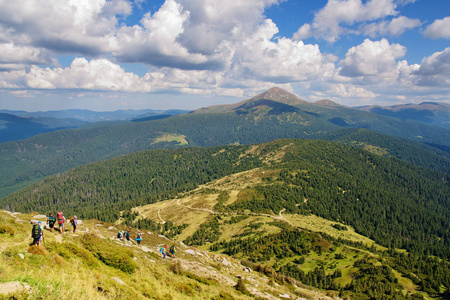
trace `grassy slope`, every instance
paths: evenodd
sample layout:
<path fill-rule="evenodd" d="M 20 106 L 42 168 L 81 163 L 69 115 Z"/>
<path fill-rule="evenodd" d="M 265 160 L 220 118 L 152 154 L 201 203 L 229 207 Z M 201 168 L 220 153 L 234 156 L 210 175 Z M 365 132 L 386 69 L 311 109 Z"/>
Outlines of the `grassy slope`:
<path fill-rule="evenodd" d="M 260 170 L 250 170 L 222 178 L 201 186 L 196 190 L 182 197 L 133 209 L 141 213 L 140 217 L 150 218 L 156 222 L 171 221 L 177 225 L 186 224 L 190 225 L 182 233 L 173 239 L 182 241 L 194 233 L 202 223 L 215 214 L 223 216 L 224 220 L 230 220 L 232 216 L 238 216 L 238 214 L 228 212 L 222 214 L 214 210 L 214 206 L 217 202 L 218 193 L 213 193 L 209 191 L 225 191 L 230 195 L 237 195 L 243 189 L 262 183 Z M 345 231 L 338 230 L 332 226 L 337 223 L 312 215 L 293 215 L 280 213 L 272 215 L 258 214 L 247 214 L 248 218 L 236 223 L 221 226 L 221 235 L 218 241 L 227 241 L 241 234 L 247 233 L 249 237 L 263 236 L 281 232 L 280 228 L 272 224 L 276 220 L 283 222 L 288 226 L 312 233 L 324 233 L 336 239 L 341 239 L 356 242 L 361 242 L 369 247 L 374 246 L 377 251 L 384 251 L 388 249 L 377 244 L 372 240 L 355 232 L 351 226 L 345 226 L 349 229 Z M 343 244 L 337 245 L 327 241 L 328 249 L 335 248 L 331 251 L 324 251 L 320 254 L 314 251 L 306 257 L 305 263 L 299 268 L 305 272 L 309 272 L 321 266 L 325 267 L 327 274 L 331 274 L 337 269 L 342 269 L 343 276 L 335 281 L 343 286 L 352 282 L 352 276 L 359 270 L 353 266 L 356 261 L 369 256 L 382 262 L 383 258 L 379 253 L 357 248 Z M 404 277 L 401 273 L 393 270 L 402 288 L 405 292 L 416 292 L 417 286 L 408 278 Z M 279 260 L 273 260 L 268 264 L 284 265 L 295 261 L 300 257 L 292 257 Z M 254 230 L 249 230 L 249 224 L 262 223 L 261 228 Z M 238 200 L 237 197 L 230 197 L 227 203 L 230 204 Z M 203 249 L 209 249 L 210 243 L 199 247 Z M 237 255 L 241 260 L 249 257 Z M 342 255 L 344 258 L 336 258 L 336 255 Z"/>
<path fill-rule="evenodd" d="M 187 248 L 181 245 L 177 246 L 177 258 L 162 260 L 158 252 L 158 246 L 162 244 L 172 245 L 172 242 L 155 234 L 144 233 L 142 246 L 115 240 L 117 230 L 123 230 L 127 228 L 116 224 L 113 231 L 109 228 L 113 225 L 93 220 L 84 220 L 75 235 L 67 231 L 63 235 L 45 230 L 44 247 L 29 246 L 30 219 L 36 218 L 34 214 L 21 214 L 13 216 L 6 212 L 0 211 L 0 283 L 19 281 L 32 287 L 30 295 L 32 299 L 158 299 L 251 299 L 232 287 L 236 284 L 238 275 L 246 279 L 248 289 L 256 295 L 269 299 L 280 294 L 301 295 L 309 299 L 314 294 L 324 296 L 310 288 L 304 289 L 288 285 L 270 286 L 266 277 L 258 273 L 245 273 L 236 261 L 223 255 L 215 256 L 191 247 L 195 255 L 186 253 Z M 131 264 L 136 263 L 136 270 L 130 274 L 105 264 L 83 246 L 83 241 L 92 233 L 101 238 L 96 242 L 106 246 L 112 253 L 131 253 Z M 137 229 L 131 229 L 132 237 L 137 233 Z M 20 299 L 21 294 L 18 292 L 13 295 Z M 224 258 L 231 264 L 221 263 Z M 18 254 L 24 255 L 23 260 Z M 117 279 L 122 280 L 123 285 Z M 0 289 L 0 300 L 2 295 Z"/>

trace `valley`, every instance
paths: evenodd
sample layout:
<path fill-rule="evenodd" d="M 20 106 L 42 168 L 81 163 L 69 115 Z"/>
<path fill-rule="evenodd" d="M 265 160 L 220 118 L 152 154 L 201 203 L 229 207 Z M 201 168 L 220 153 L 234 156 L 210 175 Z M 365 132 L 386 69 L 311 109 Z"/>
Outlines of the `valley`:
<path fill-rule="evenodd" d="M 121 226 L 146 230 L 187 246 L 234 258 L 244 266 L 263 274 L 278 284 L 294 279 L 313 288 L 355 299 L 390 299 L 385 296 L 390 294 L 393 299 L 418 299 L 423 296 L 436 298 L 443 297 L 447 291 L 450 247 L 447 231 L 450 213 L 448 175 L 337 143 L 315 140 L 284 139 L 263 144 L 204 148 L 187 148 L 143 151 L 100 162 L 85 165 L 35 183 L 0 200 L 3 209 L 28 213 L 39 211 L 44 207 L 50 211 L 62 209 L 69 214 L 75 214 L 84 219 L 96 219 Z"/>

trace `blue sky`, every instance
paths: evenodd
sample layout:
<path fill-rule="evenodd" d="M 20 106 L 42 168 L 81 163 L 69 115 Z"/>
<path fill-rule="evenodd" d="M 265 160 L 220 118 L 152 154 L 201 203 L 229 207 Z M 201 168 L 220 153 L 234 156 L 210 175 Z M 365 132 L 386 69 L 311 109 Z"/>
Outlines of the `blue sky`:
<path fill-rule="evenodd" d="M 79 108 L 103 111 L 123 109 L 192 109 L 212 105 L 234 103 L 251 97 L 274 86 L 279 86 L 312 102 L 326 98 L 348 106 L 372 105 L 386 105 L 432 101 L 450 103 L 450 0 L 228 0 L 162 0 L 154 1 L 132 0 L 47 0 L 0 0 L 0 109 L 38 111 Z"/>

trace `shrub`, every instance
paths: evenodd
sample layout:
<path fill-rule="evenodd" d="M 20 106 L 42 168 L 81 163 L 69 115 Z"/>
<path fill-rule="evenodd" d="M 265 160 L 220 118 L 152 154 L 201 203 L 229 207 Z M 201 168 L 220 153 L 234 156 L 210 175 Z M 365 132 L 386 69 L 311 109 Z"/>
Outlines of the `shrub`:
<path fill-rule="evenodd" d="M 97 266 L 97 261 L 93 254 L 84 248 L 79 246 L 76 244 L 68 242 L 62 243 L 54 242 L 47 244 L 47 250 L 58 253 L 62 257 L 69 259 L 75 256 L 82 258 L 83 262 L 90 266 Z"/>
<path fill-rule="evenodd" d="M 175 274 L 181 274 L 182 272 L 181 262 L 179 261 L 177 261 L 173 264 L 175 265 L 172 265 L 170 269 L 171 269 L 171 271 Z"/>
<path fill-rule="evenodd" d="M 111 242 L 107 242 L 103 240 L 99 237 L 93 233 L 89 233 L 84 235 L 82 242 L 86 248 L 92 252 L 97 258 L 107 265 L 120 270 L 126 273 L 132 274 L 136 270 L 137 266 L 133 259 L 134 256 L 132 251 L 129 249 L 124 249 L 120 248 L 116 245 Z"/>
<path fill-rule="evenodd" d="M 243 278 L 239 276 L 237 284 L 235 285 L 235 289 L 240 292 L 246 295 L 249 295 L 250 297 L 251 293 L 248 290 L 245 285 L 245 282 Z"/>
<path fill-rule="evenodd" d="M 38 255 L 42 255 L 46 256 L 47 254 L 47 253 L 44 247 L 35 245 L 31 245 L 33 246 L 29 246 L 27 253 Z"/>
<path fill-rule="evenodd" d="M 5 224 L 1 224 L 0 227 L 0 234 L 9 234 L 10 236 L 14 236 L 15 232 L 15 230 L 11 225 Z"/>

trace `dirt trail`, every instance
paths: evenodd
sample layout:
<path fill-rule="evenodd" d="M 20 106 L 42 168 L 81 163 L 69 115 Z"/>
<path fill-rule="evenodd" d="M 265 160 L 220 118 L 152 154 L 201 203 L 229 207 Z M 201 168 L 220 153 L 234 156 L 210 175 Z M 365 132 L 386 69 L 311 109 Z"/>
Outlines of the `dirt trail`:
<path fill-rule="evenodd" d="M 174 198 L 171 202 L 170 200 L 170 203 L 168 203 L 160 208 L 158 209 L 157 213 L 160 220 L 162 224 L 164 224 L 167 222 L 161 217 L 160 212 L 160 211 L 170 205 L 173 205 L 173 203 L 175 200 Z M 145 216 L 144 217 L 145 219 Z"/>
<path fill-rule="evenodd" d="M 177 205 L 182 207 L 190 209 L 195 210 L 205 211 L 215 215 L 215 214 L 219 214 L 218 213 L 206 208 L 193 208 L 179 203 L 179 201 L 182 199 L 178 199 L 177 201 Z"/>

